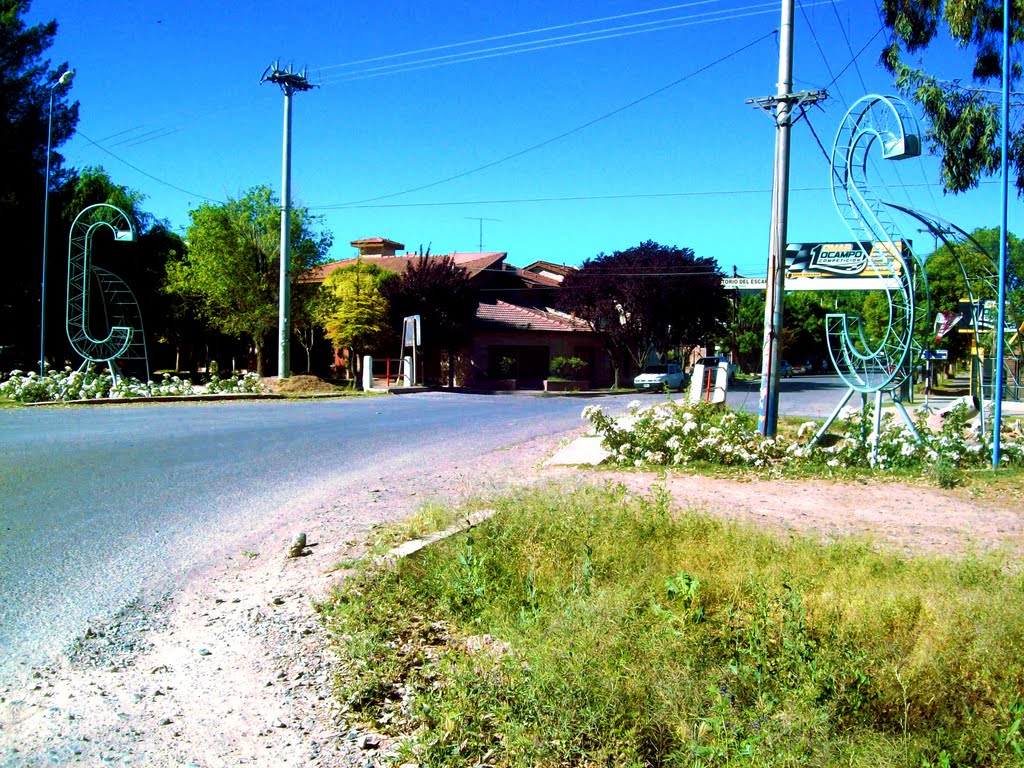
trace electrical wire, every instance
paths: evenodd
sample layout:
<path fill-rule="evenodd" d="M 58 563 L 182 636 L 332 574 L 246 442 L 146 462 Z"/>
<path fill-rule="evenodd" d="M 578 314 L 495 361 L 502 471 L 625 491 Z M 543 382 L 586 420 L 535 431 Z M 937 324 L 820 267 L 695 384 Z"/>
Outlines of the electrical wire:
<path fill-rule="evenodd" d="M 839 15 L 838 9 L 834 1 L 830 4 L 834 12 L 837 22 L 850 53 L 853 57 L 852 62 L 864 92 L 867 93 L 868 89 L 857 61 L 859 57 L 860 53 L 854 55 L 850 39 Z"/>
<path fill-rule="evenodd" d="M 353 207 L 363 204 L 392 198 L 424 190 L 480 172 L 544 147 L 583 130 L 652 98 L 739 54 L 775 34 L 775 30 L 754 40 L 672 82 L 611 111 L 539 143 L 496 160 L 463 172 L 439 180 L 401 191 L 350 202 L 316 206 L 321 210 Z"/>
<path fill-rule="evenodd" d="M 698 1 L 668 6 L 660 8 L 615 15 L 522 31 L 492 36 L 456 43 L 439 45 L 400 53 L 383 55 L 343 63 L 316 67 L 319 71 L 349 67 L 385 60 L 400 58 L 483 43 L 561 30 L 581 26 L 647 15 L 713 3 L 722 0 L 696 0 Z"/>
<path fill-rule="evenodd" d="M 182 188 L 155 176 L 130 163 L 104 147 L 77 129 L 76 133 L 88 142 L 105 153 L 132 169 L 146 177 L 163 185 L 178 191 L 213 203 L 224 204 L 224 201 L 213 198 Z"/>
<path fill-rule="evenodd" d="M 456 64 L 555 48 L 695 25 L 723 21 L 728 21 L 776 12 L 776 5 L 773 1 L 739 8 L 693 15 L 568 35 L 424 59 L 420 61 L 398 63 L 340 75 L 323 81 L 322 85 L 331 85 L 393 74 L 417 71 Z M 748 11 L 744 13 L 733 12 L 740 10 Z M 820 5 L 829 0 L 821 0 Z"/>
<path fill-rule="evenodd" d="M 521 204 L 535 203 L 568 202 L 662 198 L 704 197 L 748 195 L 766 195 L 772 193 L 770 188 L 748 189 L 626 194 L 612 195 L 587 195 L 519 198 L 439 201 L 412 203 L 391 203 L 351 205 L 344 210 L 422 208 L 473 205 Z M 821 186 L 808 186 L 804 187 L 790 187 L 792 193 L 818 193 L 830 191 L 831 187 Z M 908 188 L 916 188 L 934 186 L 927 182 L 904 185 Z M 308 210 L 317 210 L 323 207 L 315 205 L 307 205 Z M 978 182 L 982 184 L 997 184 L 996 180 Z"/>

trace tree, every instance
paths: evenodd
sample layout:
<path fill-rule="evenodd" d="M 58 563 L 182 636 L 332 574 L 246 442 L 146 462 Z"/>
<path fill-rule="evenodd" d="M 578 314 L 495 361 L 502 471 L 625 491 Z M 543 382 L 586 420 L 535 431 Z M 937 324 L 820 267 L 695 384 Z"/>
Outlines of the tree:
<path fill-rule="evenodd" d="M 389 334 L 388 305 L 381 292 L 381 284 L 396 277 L 374 264 L 368 264 L 357 258 L 356 264 L 333 272 L 326 278 L 321 288 L 318 303 L 318 312 L 327 337 L 339 348 L 347 349 L 349 356 L 349 370 L 359 371 L 363 354 L 383 342 Z"/>
<path fill-rule="evenodd" d="M 764 315 L 764 292 L 755 293 L 744 293 L 740 299 L 735 318 L 734 336 L 741 369 L 748 371 L 760 369 L 763 349 Z"/>
<path fill-rule="evenodd" d="M 825 317 L 828 312 L 825 296 L 818 292 L 792 292 L 786 294 L 781 348 L 783 356 L 794 362 L 810 361 L 816 368 L 827 351 Z"/>
<path fill-rule="evenodd" d="M 1000 116 L 998 88 L 1002 75 L 1002 0 L 883 0 L 882 13 L 884 25 L 892 32 L 891 41 L 882 52 L 881 63 L 894 75 L 897 88 L 921 108 L 932 124 L 927 136 L 934 152 L 941 156 L 941 174 L 946 190 L 957 193 L 976 187 L 981 177 L 997 174 L 1000 164 Z M 986 89 L 962 85 L 962 79 L 941 80 L 904 60 L 909 57 L 919 57 L 939 35 L 941 26 L 959 47 L 971 49 L 975 61 L 969 78 L 978 86 L 998 86 Z M 1018 195 L 1024 195 L 1024 126 L 1010 127 L 1008 162 L 1015 176 Z M 1024 41 L 1024 7 L 1019 0 L 1005 0 L 1016 6 L 1011 15 L 1011 44 Z M 1011 86 L 1021 78 L 1021 67 L 1019 63 L 1010 69 Z"/>
<path fill-rule="evenodd" d="M 652 349 L 660 353 L 679 346 L 696 346 L 721 332 L 730 313 L 729 301 L 721 283 L 722 274 L 715 259 L 695 256 L 691 249 L 660 245 L 652 241 L 646 241 L 635 247 L 586 260 L 579 270 L 570 273 L 559 287 L 558 306 L 586 321 L 601 339 L 612 360 L 617 388 L 622 364 L 629 358 L 640 369 Z"/>
<path fill-rule="evenodd" d="M 249 340 L 255 350 L 257 374 L 264 375 L 266 343 L 278 320 L 279 244 L 280 206 L 270 187 L 258 186 L 249 190 L 242 198 L 221 203 L 206 203 L 189 212 L 191 221 L 186 234 L 188 253 L 182 261 L 168 264 L 165 289 L 194 302 L 199 314 L 214 328 L 224 333 Z M 324 259 L 332 241 L 331 234 L 314 229 L 321 221 L 303 208 L 293 208 L 290 225 L 292 281 Z"/>
<path fill-rule="evenodd" d="M 38 354 L 38 325 L 31 320 L 38 317 L 41 273 L 41 247 L 48 115 L 52 83 L 68 68 L 67 62 L 53 66 L 44 56 L 53 43 L 57 30 L 56 20 L 28 26 L 23 18 L 31 4 L 25 0 L 0 0 L 0 154 L 0 231 L 4 232 L 6 251 L 21 257 L 6 259 L 3 287 L 0 291 L 0 348 L 13 348 L 15 361 L 26 364 Z M 65 175 L 58 149 L 73 135 L 78 118 L 78 103 L 68 101 L 71 84 L 67 82 L 53 88 L 51 188 L 56 190 L 63 186 Z M 48 261 L 48 278 L 58 282 L 61 273 L 59 259 Z M 53 216 L 49 222 L 58 230 L 59 217 Z M 50 243 L 59 243 L 59 239 L 51 236 Z M 60 253 L 60 247 L 50 251 Z"/>
<path fill-rule="evenodd" d="M 393 328 L 400 328 L 402 318 L 418 314 L 421 318 L 422 345 L 424 361 L 434 361 L 440 368 L 440 352 L 446 353 L 449 362 L 448 371 L 449 386 L 454 385 L 454 362 L 456 354 L 471 341 L 478 302 L 477 293 L 465 269 L 456 265 L 450 257 L 421 256 L 414 262 L 410 263 L 406 270 L 395 278 L 381 282 L 380 293 L 388 303 L 390 321 Z"/>

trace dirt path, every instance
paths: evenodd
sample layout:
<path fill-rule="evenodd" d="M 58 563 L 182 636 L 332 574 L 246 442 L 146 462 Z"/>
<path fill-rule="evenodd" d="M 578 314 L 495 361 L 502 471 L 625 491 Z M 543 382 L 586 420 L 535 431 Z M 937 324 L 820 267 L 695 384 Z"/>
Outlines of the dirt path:
<path fill-rule="evenodd" d="M 179 592 L 156 602 L 131 607 L 115 620 L 95 625 L 75 649 L 43 668 L 27 671 L 25 679 L 0 691 L 0 766 L 76 765 L 197 766 L 358 766 L 385 764 L 387 744 L 373 735 L 339 726 L 331 694 L 332 658 L 311 604 L 340 578 L 327 570 L 359 547 L 372 523 L 393 521 L 407 515 L 428 496 L 455 498 L 546 478 L 568 483 L 615 480 L 646 494 L 654 482 L 662 482 L 678 503 L 690 503 L 715 514 L 790 531 L 828 536 L 868 534 L 884 545 L 910 550 L 950 553 L 999 546 L 1024 551 L 1024 505 L 1020 496 L 980 501 L 961 491 L 878 483 L 841 485 L 822 481 L 736 481 L 680 475 L 661 481 L 656 474 L 538 467 L 557 446 L 558 438 L 545 438 L 478 457 L 471 467 L 431 467 L 428 475 L 392 478 L 326 508 L 295 513 L 289 526 L 264 541 L 258 556 L 234 555 L 217 568 L 198 575 Z M 285 558 L 290 534 L 304 529 L 312 545 L 306 557 Z"/>

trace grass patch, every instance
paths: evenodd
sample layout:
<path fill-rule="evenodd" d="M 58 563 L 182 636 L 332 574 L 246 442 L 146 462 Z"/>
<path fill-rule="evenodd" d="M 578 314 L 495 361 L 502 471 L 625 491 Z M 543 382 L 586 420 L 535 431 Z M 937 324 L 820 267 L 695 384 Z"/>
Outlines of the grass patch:
<path fill-rule="evenodd" d="M 1020 724 L 1024 708 L 1024 576 L 1010 574 L 997 559 L 954 560 L 880 553 L 855 540 L 824 544 L 801 538 L 784 541 L 756 530 L 671 508 L 662 490 L 643 499 L 611 486 L 567 491 L 549 487 L 491 501 L 500 513 L 476 528 L 425 549 L 388 570 L 362 572 L 321 607 L 345 664 L 337 689 L 348 715 L 400 736 L 399 758 L 433 766 L 493 765 L 498 766 L 922 766 L 941 765 L 1022 765 Z"/>

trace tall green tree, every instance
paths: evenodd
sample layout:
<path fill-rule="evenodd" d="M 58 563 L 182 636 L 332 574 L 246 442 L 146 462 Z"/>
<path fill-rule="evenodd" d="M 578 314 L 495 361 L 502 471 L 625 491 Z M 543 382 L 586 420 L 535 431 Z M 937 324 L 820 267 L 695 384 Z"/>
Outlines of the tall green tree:
<path fill-rule="evenodd" d="M 393 273 L 386 272 L 376 265 L 366 263 L 359 258 L 355 265 L 333 271 L 323 283 L 317 307 L 326 337 L 332 341 L 337 348 L 348 350 L 350 370 L 359 372 L 363 354 L 384 342 L 387 337 L 394 335 L 389 324 L 388 303 L 381 291 L 381 285 L 387 280 L 397 279 Z"/>
<path fill-rule="evenodd" d="M 586 321 L 601 339 L 613 362 L 616 387 L 619 383 L 620 370 L 628 359 L 639 369 L 652 349 L 659 353 L 681 346 L 697 346 L 722 333 L 731 311 L 728 298 L 722 286 L 722 273 L 715 259 L 695 256 L 691 249 L 659 245 L 651 240 L 631 248 L 585 260 L 580 269 L 570 273 L 559 287 L 557 302 L 560 308 Z"/>
<path fill-rule="evenodd" d="M 955 193 L 974 188 L 981 178 L 998 172 L 1001 158 L 999 94 L 1002 72 L 1002 0 L 882 0 L 882 18 L 892 37 L 881 55 L 881 63 L 893 74 L 898 90 L 920 107 L 931 123 L 927 138 L 934 152 L 940 156 L 942 180 L 947 190 Z M 928 48 L 944 36 L 973 56 L 973 69 L 949 81 L 928 73 L 920 62 Z M 1024 195 L 1024 127 L 1018 122 L 1010 127 L 1008 162 L 1015 176 L 1018 195 Z M 1024 41 L 1024 1 L 1004 0 L 1011 3 L 1011 44 Z M 1010 68 L 1011 90 L 1021 77 L 1021 67 L 1019 63 Z"/>
<path fill-rule="evenodd" d="M 43 212 L 48 112 L 52 85 L 68 67 L 66 61 L 55 65 L 45 57 L 57 34 L 57 21 L 29 25 L 24 21 L 31 4 L 26 0 L 0 0 L 0 230 L 4 233 L 6 253 L 20 255 L 5 261 L 3 282 L 0 288 L 0 350 L 13 351 L 9 362 L 27 367 L 38 355 Z M 57 190 L 63 185 L 65 176 L 62 157 L 57 150 L 73 135 L 78 118 L 78 103 L 69 101 L 70 82 L 53 88 L 51 188 Z M 51 216 L 51 255 L 61 253 L 59 216 Z M 61 259 L 48 260 L 48 283 L 59 285 Z"/>
<path fill-rule="evenodd" d="M 456 265 L 450 257 L 421 256 L 414 262 L 410 263 L 406 270 L 395 278 L 382 281 L 379 292 L 388 303 L 391 328 L 400 329 L 402 318 L 413 315 L 421 316 L 422 347 L 425 364 L 434 363 L 440 370 L 440 357 L 442 352 L 448 356 L 449 385 L 454 385 L 455 357 L 472 339 L 473 325 L 478 304 L 477 291 L 465 269 Z"/>
<path fill-rule="evenodd" d="M 255 352 L 257 373 L 264 376 L 267 343 L 278 322 L 279 242 L 280 207 L 277 198 L 268 186 L 256 186 L 239 199 L 230 199 L 224 203 L 206 203 L 189 212 L 191 221 L 186 234 L 188 252 L 184 259 L 168 264 L 165 289 L 192 301 L 198 312 L 210 326 L 228 335 L 248 340 Z M 318 230 L 320 219 L 301 207 L 292 208 L 290 229 L 292 281 L 324 259 L 333 240 L 329 232 Z"/>

